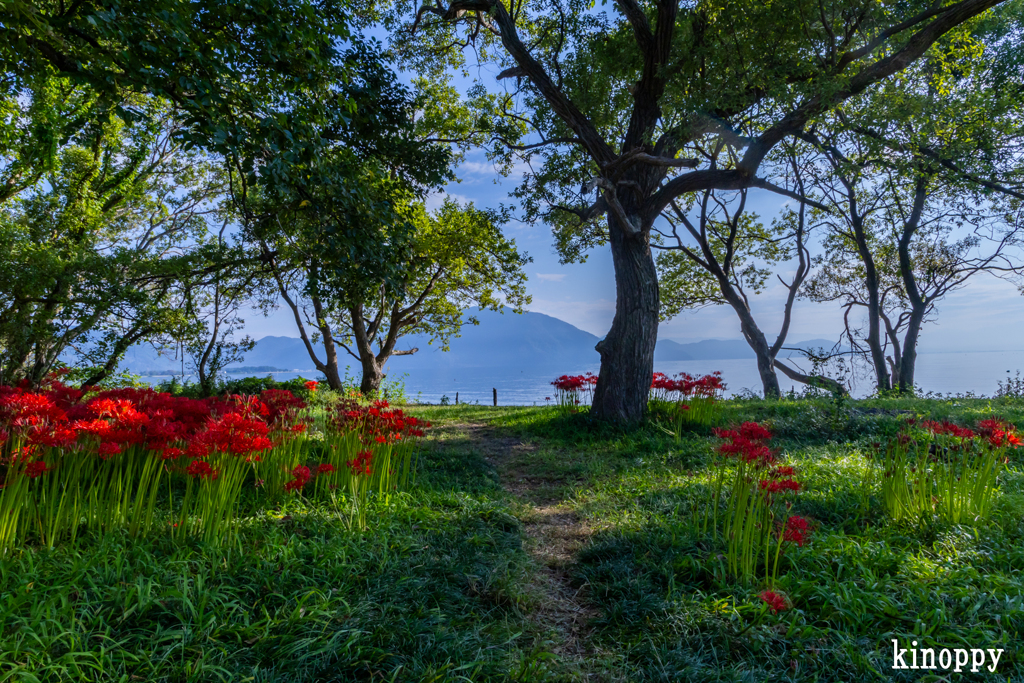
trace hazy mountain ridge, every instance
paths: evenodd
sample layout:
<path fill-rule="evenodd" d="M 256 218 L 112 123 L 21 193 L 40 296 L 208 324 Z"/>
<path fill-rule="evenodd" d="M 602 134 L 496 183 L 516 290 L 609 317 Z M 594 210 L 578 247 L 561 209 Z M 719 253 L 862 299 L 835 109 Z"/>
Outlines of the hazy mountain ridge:
<path fill-rule="evenodd" d="M 599 356 L 594 347 L 600 338 L 559 319 L 539 313 L 529 312 L 522 314 L 474 311 L 481 324 L 464 326 L 459 337 L 450 340 L 450 352 L 442 352 L 437 344 L 429 345 L 427 336 L 415 335 L 400 340 L 399 349 L 419 348 L 414 355 L 393 358 L 389 364 L 389 371 L 409 372 L 421 369 L 501 367 L 516 368 L 549 368 L 568 372 L 599 363 Z M 267 335 L 258 341 L 255 348 L 240 361 L 227 369 L 266 366 L 291 371 L 316 371 L 301 338 Z M 753 353 L 744 340 L 704 340 L 693 343 L 681 343 L 665 339 L 659 340 L 655 353 L 655 362 L 754 358 Z M 159 354 L 151 346 L 136 346 L 129 350 L 121 367 L 137 373 L 181 372 L 181 361 L 168 354 Z M 829 340 L 815 339 L 789 345 L 807 348 L 833 345 Z M 343 365 L 357 366 L 357 362 L 339 347 Z M 323 349 L 318 348 L 318 355 L 323 361 Z"/>

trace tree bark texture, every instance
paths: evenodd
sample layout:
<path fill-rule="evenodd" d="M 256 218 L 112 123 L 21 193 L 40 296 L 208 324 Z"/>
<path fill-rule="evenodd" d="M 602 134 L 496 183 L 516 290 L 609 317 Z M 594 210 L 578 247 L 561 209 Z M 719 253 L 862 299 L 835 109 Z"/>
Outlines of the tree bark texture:
<path fill-rule="evenodd" d="M 659 318 L 659 293 L 656 268 L 646 234 L 629 234 L 619 225 L 617 217 L 609 216 L 610 240 L 616 283 L 616 310 L 610 332 L 595 346 L 601 357 L 601 366 L 592 408 L 595 417 L 616 422 L 634 422 L 643 418 L 650 391 Z"/>

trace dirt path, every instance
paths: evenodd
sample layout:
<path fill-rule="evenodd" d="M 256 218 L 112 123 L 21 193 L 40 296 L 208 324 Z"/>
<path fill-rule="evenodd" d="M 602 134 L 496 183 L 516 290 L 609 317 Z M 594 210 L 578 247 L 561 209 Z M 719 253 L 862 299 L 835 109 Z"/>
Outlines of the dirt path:
<path fill-rule="evenodd" d="M 486 424 L 475 423 L 458 425 L 499 474 L 503 488 L 514 495 L 523 506 L 520 517 L 526 538 L 525 548 L 538 564 L 530 590 L 534 594 L 535 602 L 531 617 L 537 625 L 550 633 L 554 640 L 550 650 L 561 658 L 563 663 L 578 671 L 583 670 L 589 651 L 589 623 L 598 613 L 586 603 L 583 594 L 587 588 L 572 585 L 570 569 L 574 556 L 588 541 L 591 531 L 568 505 L 559 500 L 553 491 L 565 483 L 533 475 L 524 462 L 537 447 L 513 437 L 504 437 Z"/>

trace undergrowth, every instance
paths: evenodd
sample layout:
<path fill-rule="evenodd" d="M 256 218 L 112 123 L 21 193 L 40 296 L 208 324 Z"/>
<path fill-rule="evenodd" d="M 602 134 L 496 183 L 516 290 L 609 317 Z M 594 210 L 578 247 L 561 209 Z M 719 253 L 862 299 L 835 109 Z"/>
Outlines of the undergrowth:
<path fill-rule="evenodd" d="M 955 681 L 1024 681 L 1024 475 L 1018 455 L 1001 472 L 991 515 L 982 523 L 961 527 L 936 518 L 894 522 L 885 511 L 873 453 L 910 416 L 969 425 L 993 416 L 1024 425 L 1024 402 L 1012 399 L 877 399 L 851 402 L 838 413 L 829 401 L 723 401 L 722 425 L 754 420 L 770 426 L 779 462 L 797 469 L 803 487 L 791 511 L 813 521 L 812 540 L 781 555 L 775 587 L 788 607 L 772 614 L 758 597 L 763 585 L 739 582 L 727 572 L 721 541 L 702 531 L 705 511 L 714 491 L 713 434 L 700 426 L 676 435 L 655 421 L 632 427 L 609 426 L 552 408 L 420 407 L 413 410 L 435 424 L 411 490 L 374 509 L 367 532 L 352 531 L 331 508 L 298 500 L 246 518 L 239 547 L 219 550 L 196 541 L 177 547 L 164 539 L 86 538 L 51 551 L 30 548 L 0 563 L 0 680 L 37 681 L 797 681 L 951 681 L 943 671 L 892 671 L 892 639 L 924 641 L 929 647 L 1004 648 L 997 673 L 954 674 Z M 591 535 L 569 569 L 578 595 L 597 615 L 587 631 L 586 656 L 573 662 L 560 658 L 557 638 L 531 618 L 543 598 L 528 589 L 535 565 L 523 548 L 522 505 L 499 484 L 510 474 L 543 484 L 545 495 L 572 509 Z M 489 437 L 524 446 L 508 449 L 510 461 L 499 463 L 481 440 Z M 484 436 L 466 426 L 484 424 Z"/>

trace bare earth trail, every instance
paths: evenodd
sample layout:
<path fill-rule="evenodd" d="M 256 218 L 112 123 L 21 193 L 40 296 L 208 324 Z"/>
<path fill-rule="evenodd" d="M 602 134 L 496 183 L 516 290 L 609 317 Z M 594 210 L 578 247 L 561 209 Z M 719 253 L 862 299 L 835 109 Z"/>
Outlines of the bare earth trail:
<path fill-rule="evenodd" d="M 535 560 L 537 568 L 530 588 L 534 601 L 530 617 L 538 627 L 550 633 L 553 639 L 550 649 L 569 669 L 579 673 L 581 680 L 600 680 L 599 675 L 585 673 L 593 654 L 590 644 L 590 622 L 598 615 L 597 610 L 588 605 L 584 595 L 586 587 L 573 586 L 570 569 L 575 556 L 587 543 L 592 531 L 561 498 L 567 482 L 536 475 L 530 471 L 529 461 L 537 446 L 500 433 L 497 429 L 482 423 L 451 425 L 463 432 L 473 446 L 498 473 L 502 487 L 517 498 L 522 507 L 519 515 L 526 538 L 525 549 Z"/>

